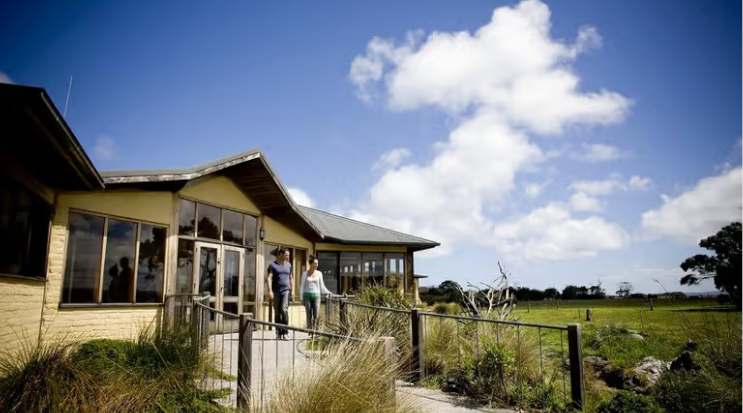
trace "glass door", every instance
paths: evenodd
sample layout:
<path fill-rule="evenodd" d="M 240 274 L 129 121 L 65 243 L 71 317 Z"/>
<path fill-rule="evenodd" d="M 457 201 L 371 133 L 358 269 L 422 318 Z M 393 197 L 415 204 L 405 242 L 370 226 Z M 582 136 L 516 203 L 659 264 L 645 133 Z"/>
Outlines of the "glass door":
<path fill-rule="evenodd" d="M 213 308 L 217 309 L 221 309 L 220 288 L 218 288 L 221 274 L 221 246 L 217 244 L 213 244 L 200 242 L 195 242 L 195 269 L 193 283 L 193 291 L 198 294 L 209 293 L 208 305 Z M 210 312 L 210 329 L 216 329 L 218 320 L 214 312 Z"/>
<path fill-rule="evenodd" d="M 237 315 L 240 313 L 239 306 L 242 301 L 241 298 L 243 293 L 241 281 L 244 275 L 244 269 L 243 265 L 245 252 L 243 248 L 227 246 L 224 246 L 223 254 L 222 277 L 219 284 L 220 288 L 218 295 L 221 300 L 221 310 L 225 312 Z M 235 332 L 239 331 L 239 319 L 220 316 L 223 319 L 220 324 L 219 329 L 223 332 Z"/>

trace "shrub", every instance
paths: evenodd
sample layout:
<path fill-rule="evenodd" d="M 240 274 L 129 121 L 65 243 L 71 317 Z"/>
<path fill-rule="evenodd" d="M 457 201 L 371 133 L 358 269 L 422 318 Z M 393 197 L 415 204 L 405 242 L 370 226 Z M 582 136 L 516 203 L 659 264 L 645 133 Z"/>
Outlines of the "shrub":
<path fill-rule="evenodd" d="M 281 374 L 274 383 L 265 407 L 254 406 L 253 412 L 309 413 L 320 412 L 355 412 L 359 413 L 386 412 L 396 412 L 401 413 L 418 411 L 410 399 L 395 393 L 392 387 L 399 366 L 389 364 L 383 349 L 378 343 L 361 343 L 345 340 L 334 344 L 324 357 L 312 359 L 302 369 L 302 374 Z"/>
<path fill-rule="evenodd" d="M 664 411 L 659 408 L 651 398 L 629 391 L 619 390 L 609 399 L 601 403 L 596 409 L 596 413 L 661 413 Z"/>
<path fill-rule="evenodd" d="M 365 288 L 355 296 L 354 301 L 364 304 L 380 307 L 383 307 L 409 310 L 413 308 L 413 305 L 403 297 L 397 289 L 383 286 L 374 286 Z"/>
<path fill-rule="evenodd" d="M 740 412 L 743 407 L 741 403 L 741 386 L 740 381 L 714 372 L 703 370 L 694 372 L 682 371 L 678 372 L 668 371 L 663 374 L 653 390 L 653 394 L 658 403 L 668 411 L 681 413 L 704 412 L 724 413 L 731 412 Z"/>
<path fill-rule="evenodd" d="M 436 303 L 433 308 L 433 312 L 438 314 L 453 315 L 458 315 L 462 312 L 460 306 L 456 303 Z"/>

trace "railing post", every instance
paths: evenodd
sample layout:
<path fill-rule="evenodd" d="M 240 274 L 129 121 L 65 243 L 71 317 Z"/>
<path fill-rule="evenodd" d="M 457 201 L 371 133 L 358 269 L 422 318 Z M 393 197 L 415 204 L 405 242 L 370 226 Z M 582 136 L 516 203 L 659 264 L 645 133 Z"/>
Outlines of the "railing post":
<path fill-rule="evenodd" d="M 382 351 L 382 355 L 384 358 L 387 368 L 392 369 L 396 367 L 397 360 L 396 353 L 395 339 L 392 337 L 380 337 L 379 339 Z M 389 398 L 390 396 L 393 401 L 396 397 L 396 388 L 395 383 L 396 379 L 394 374 L 391 378 L 389 385 L 389 389 L 390 393 Z"/>
<path fill-rule="evenodd" d="M 571 392 L 573 407 L 582 411 L 584 404 L 584 380 L 582 356 L 582 344 L 580 324 L 574 323 L 568 324 L 568 343 L 570 370 Z"/>
<path fill-rule="evenodd" d="M 194 350 L 198 355 L 201 349 L 201 330 L 202 324 L 201 320 L 202 314 L 202 308 L 193 303 L 193 308 L 191 316 L 191 326 L 192 342 Z"/>
<path fill-rule="evenodd" d="M 336 300 L 332 297 L 328 296 L 326 297 L 325 310 L 325 320 L 326 324 L 330 324 L 332 320 L 331 321 L 332 313 L 332 308 L 334 304 L 334 300 Z"/>
<path fill-rule="evenodd" d="M 240 314 L 239 345 L 238 376 L 237 381 L 238 392 L 237 397 L 237 407 L 240 409 L 249 409 L 251 397 L 252 361 L 253 316 L 251 312 Z"/>
<path fill-rule="evenodd" d="M 422 336 L 421 332 L 422 328 L 420 309 L 414 308 L 411 311 L 411 318 L 412 354 L 412 375 L 411 379 L 414 383 L 418 383 L 424 378 L 423 369 L 423 359 Z"/>
<path fill-rule="evenodd" d="M 348 334 L 347 315 L 347 305 L 346 300 L 347 299 L 343 298 L 339 300 L 339 318 L 341 329 L 344 334 Z"/>

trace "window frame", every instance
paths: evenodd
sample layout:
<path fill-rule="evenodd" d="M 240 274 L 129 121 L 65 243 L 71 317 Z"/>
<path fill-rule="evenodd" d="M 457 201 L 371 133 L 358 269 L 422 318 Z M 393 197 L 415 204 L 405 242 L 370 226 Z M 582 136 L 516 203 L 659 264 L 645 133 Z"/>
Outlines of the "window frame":
<path fill-rule="evenodd" d="M 232 208 L 226 207 L 179 195 L 178 199 L 188 201 L 194 203 L 194 221 L 193 236 L 189 235 L 183 235 L 179 233 L 180 228 L 178 228 L 176 234 L 179 239 L 187 239 L 200 242 L 220 243 L 220 244 L 245 248 L 251 248 L 257 251 L 259 240 L 259 226 L 257 222 L 260 217 L 256 214 Z M 198 223 L 199 205 L 204 205 L 220 209 L 220 218 L 218 231 L 219 233 L 219 239 L 215 239 L 198 237 Z M 242 220 L 243 240 L 243 244 L 226 241 L 223 238 L 224 211 L 229 211 L 243 215 Z M 249 216 L 256 220 L 256 227 L 253 235 L 254 245 L 248 244 L 248 221 L 246 218 Z M 180 207 L 177 215 L 180 220 Z"/>
<path fill-rule="evenodd" d="M 159 307 L 164 305 L 167 294 L 163 293 L 162 302 L 148 303 L 137 303 L 136 298 L 141 230 L 142 224 L 150 225 L 155 227 L 164 228 L 166 232 L 165 237 L 162 289 L 164 293 L 167 285 L 167 270 L 169 263 L 169 249 L 171 229 L 169 225 L 146 220 L 133 219 L 113 214 L 108 214 L 76 208 L 69 208 L 67 212 L 67 223 L 62 275 L 62 283 L 64 287 L 67 264 L 70 233 L 69 217 L 71 213 L 100 217 L 104 219 L 103 233 L 101 243 L 101 254 L 96 285 L 96 303 L 64 303 L 64 288 L 60 288 L 60 295 L 59 308 L 136 307 Z M 133 223 L 136 225 L 135 250 L 133 259 L 132 302 L 122 303 L 103 303 L 102 299 L 106 252 L 109 219 Z"/>
<path fill-rule="evenodd" d="M 346 253 L 359 253 L 359 259 L 357 263 L 360 270 L 359 274 L 361 278 L 362 291 L 366 283 L 367 274 L 364 264 L 365 260 L 363 255 L 367 254 L 382 254 L 383 266 L 383 282 L 385 287 L 388 287 L 387 282 L 387 278 L 389 275 L 389 269 L 387 263 L 388 256 L 395 259 L 400 260 L 403 266 L 403 270 L 400 274 L 402 281 L 403 293 L 406 294 L 414 287 L 407 284 L 405 273 L 407 265 L 406 260 L 406 252 L 384 250 L 378 251 L 333 250 L 319 250 L 315 252 L 318 256 L 321 254 L 334 254 L 336 258 L 335 270 L 338 275 L 337 286 L 337 290 L 334 294 L 343 294 L 343 276 L 341 264 L 341 254 Z M 350 289 L 348 292 L 355 291 Z"/>

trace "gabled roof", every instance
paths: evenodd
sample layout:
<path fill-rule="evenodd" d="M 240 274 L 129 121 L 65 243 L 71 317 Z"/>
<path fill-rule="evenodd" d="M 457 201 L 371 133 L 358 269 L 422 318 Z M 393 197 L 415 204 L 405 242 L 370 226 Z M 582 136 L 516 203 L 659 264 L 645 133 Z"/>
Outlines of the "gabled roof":
<path fill-rule="evenodd" d="M 325 239 L 339 244 L 360 245 L 402 245 L 410 247 L 414 250 L 423 250 L 432 248 L 441 245 L 437 242 L 355 220 L 304 206 L 299 206 L 299 209 L 310 222 L 323 233 Z"/>

